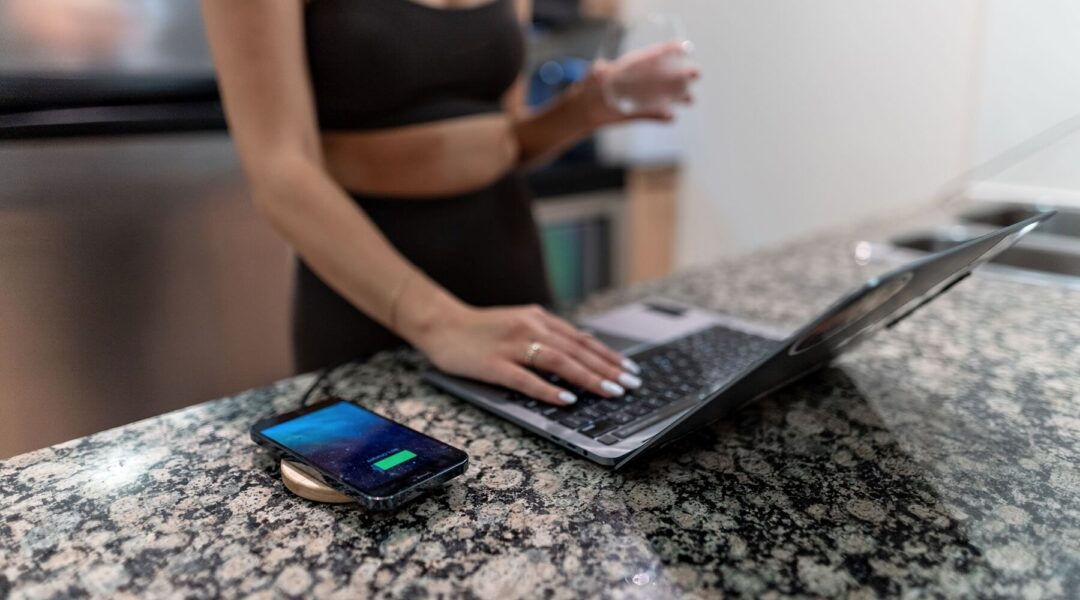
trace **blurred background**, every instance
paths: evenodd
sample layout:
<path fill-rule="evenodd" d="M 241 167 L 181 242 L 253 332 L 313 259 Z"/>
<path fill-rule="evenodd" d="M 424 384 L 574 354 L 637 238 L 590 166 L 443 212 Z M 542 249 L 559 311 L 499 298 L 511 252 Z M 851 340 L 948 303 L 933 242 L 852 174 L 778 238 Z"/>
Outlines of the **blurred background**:
<path fill-rule="evenodd" d="M 697 104 L 673 126 L 634 125 L 596 135 L 531 175 L 552 281 L 562 304 L 568 306 L 592 291 L 663 276 L 669 272 L 958 196 L 987 200 L 1035 197 L 1080 205 L 1080 136 L 1073 135 L 1080 105 L 1080 4 L 1067 0 L 913 0 L 820 0 L 812 3 L 771 0 L 537 0 L 527 70 L 530 103 L 541 106 L 583 75 L 613 22 L 655 12 L 681 15 L 704 75 L 696 90 Z M 252 209 L 224 123 L 196 1 L 172 0 L 0 0 L 0 458 L 274 381 L 291 373 L 286 330 L 291 261 L 288 249 Z"/>

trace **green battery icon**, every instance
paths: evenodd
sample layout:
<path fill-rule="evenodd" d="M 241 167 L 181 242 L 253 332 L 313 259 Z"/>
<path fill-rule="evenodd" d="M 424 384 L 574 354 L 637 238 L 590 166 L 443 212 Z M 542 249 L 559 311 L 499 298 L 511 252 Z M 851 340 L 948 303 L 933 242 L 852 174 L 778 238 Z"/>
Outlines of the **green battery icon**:
<path fill-rule="evenodd" d="M 379 469 L 385 471 L 416 457 L 417 455 L 411 451 L 407 450 L 403 450 L 386 457 L 374 463 L 374 466 Z"/>

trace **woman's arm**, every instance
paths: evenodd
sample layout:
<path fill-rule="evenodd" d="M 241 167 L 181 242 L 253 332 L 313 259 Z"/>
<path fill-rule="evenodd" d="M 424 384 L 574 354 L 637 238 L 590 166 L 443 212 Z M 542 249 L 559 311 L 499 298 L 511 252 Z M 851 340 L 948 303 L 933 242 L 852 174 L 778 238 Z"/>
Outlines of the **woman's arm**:
<path fill-rule="evenodd" d="M 543 109 L 530 114 L 525 105 L 526 77 L 522 76 L 508 93 L 504 103 L 507 111 L 514 120 L 514 129 L 520 151 L 520 163 L 524 165 L 536 164 L 556 155 L 601 127 L 630 120 L 651 120 L 664 122 L 672 120 L 673 116 L 670 110 L 652 110 L 626 114 L 610 106 L 604 96 L 603 90 L 606 80 L 626 66 L 618 62 L 596 61 L 583 81 L 576 84 Z M 699 74 L 695 67 L 687 67 L 662 75 L 667 80 L 663 84 L 684 91 Z M 647 60 L 658 55 L 684 52 L 684 45 L 678 41 L 646 50 L 637 58 Z M 518 0 L 519 16 L 525 28 L 531 21 L 531 0 Z M 686 93 L 681 100 L 689 103 L 690 97 Z"/>
<path fill-rule="evenodd" d="M 514 132 L 519 146 L 519 162 L 523 165 L 530 166 L 552 158 L 601 127 L 622 120 L 622 114 L 612 115 L 604 102 L 600 89 L 598 69 L 603 69 L 603 65 L 594 65 L 586 81 L 573 86 L 548 105 L 534 113 L 519 116 L 514 122 Z M 650 115 L 655 120 L 666 121 L 671 119 L 669 113 Z"/>
<path fill-rule="evenodd" d="M 365 313 L 390 328 L 410 335 L 429 326 L 436 315 L 461 311 L 461 304 L 420 274 L 388 243 L 379 230 L 324 170 L 303 50 L 302 5 L 301 1 L 203 0 L 202 8 L 232 136 L 252 186 L 254 203 L 277 230 L 327 283 Z M 409 277 L 410 296 L 424 301 L 398 307 L 395 317 L 392 294 Z"/>
<path fill-rule="evenodd" d="M 513 388 L 533 397 L 555 403 L 569 402 L 565 393 L 520 365 L 530 343 L 543 342 L 545 349 L 536 364 L 579 386 L 604 394 L 604 380 L 620 378 L 621 356 L 539 308 L 479 309 L 465 305 L 420 272 L 395 250 L 374 224 L 325 171 L 304 53 L 301 0 L 202 0 L 203 14 L 232 135 L 252 187 L 255 204 L 319 276 L 351 303 L 423 351 L 443 370 Z"/>

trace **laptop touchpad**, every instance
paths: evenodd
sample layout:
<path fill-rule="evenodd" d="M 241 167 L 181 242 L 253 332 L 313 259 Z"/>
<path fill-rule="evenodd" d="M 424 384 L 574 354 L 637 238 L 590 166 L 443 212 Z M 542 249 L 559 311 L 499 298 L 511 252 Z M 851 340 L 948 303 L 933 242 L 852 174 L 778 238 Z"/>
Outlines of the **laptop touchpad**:
<path fill-rule="evenodd" d="M 716 323 L 716 316 L 705 311 L 664 301 L 661 309 L 656 301 L 623 306 L 587 319 L 581 324 L 603 338 L 603 334 L 643 342 L 656 343 L 682 336 Z"/>
<path fill-rule="evenodd" d="M 585 326 L 585 330 L 591 333 L 602 342 L 610 348 L 618 352 L 624 352 L 642 344 L 645 340 L 627 337 L 606 331 L 600 330 Z"/>

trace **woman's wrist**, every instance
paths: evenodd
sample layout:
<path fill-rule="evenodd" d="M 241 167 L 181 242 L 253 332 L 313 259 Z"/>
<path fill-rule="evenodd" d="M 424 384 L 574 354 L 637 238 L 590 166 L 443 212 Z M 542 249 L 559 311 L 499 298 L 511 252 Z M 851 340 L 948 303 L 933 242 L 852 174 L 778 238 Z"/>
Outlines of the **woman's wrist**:
<path fill-rule="evenodd" d="M 393 327 L 396 333 L 415 347 L 423 349 L 432 337 L 447 326 L 464 318 L 472 308 L 418 272 L 406 291 L 397 301 Z"/>
<path fill-rule="evenodd" d="M 596 60 L 585 77 L 578 85 L 571 89 L 572 101 L 578 105 L 577 113 L 584 119 L 583 127 L 589 132 L 619 121 L 622 114 L 612 108 L 608 102 L 604 91 L 605 83 L 610 74 L 611 64 L 603 60 Z"/>

